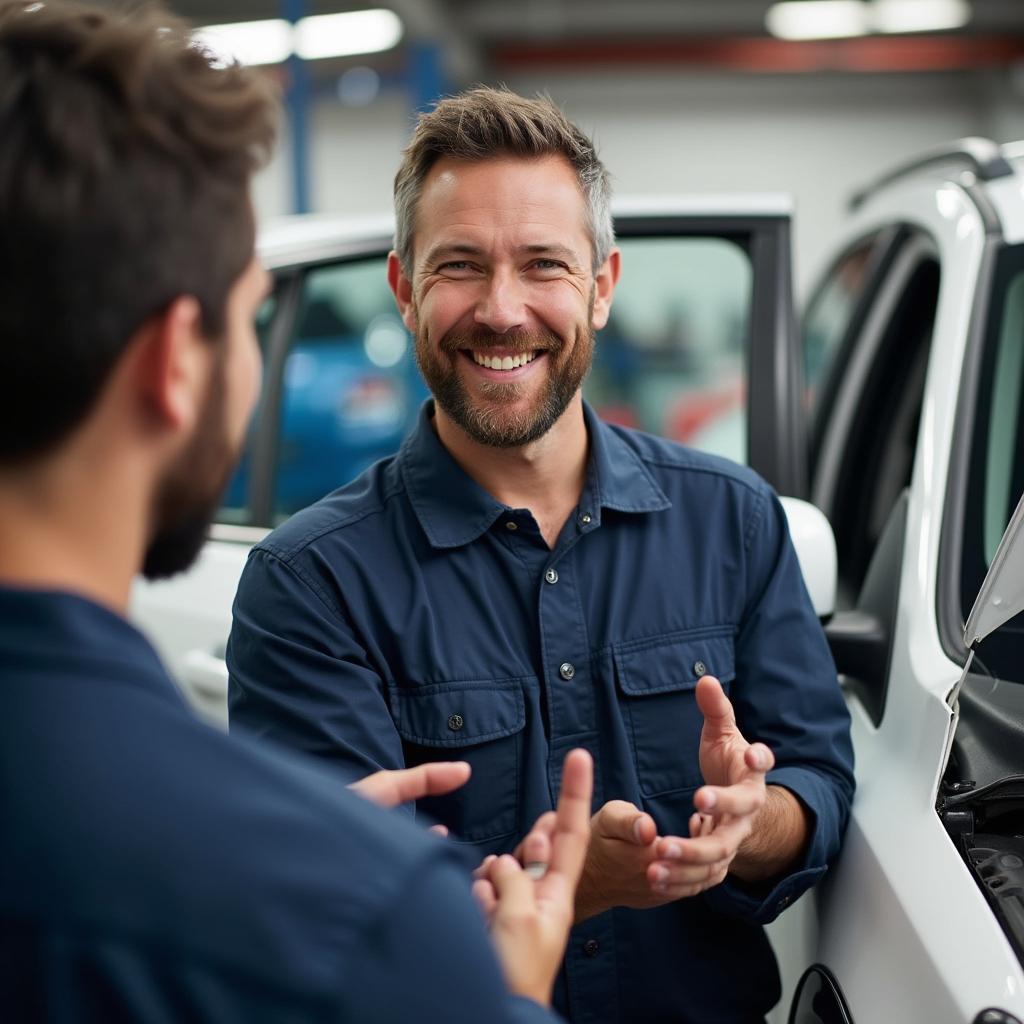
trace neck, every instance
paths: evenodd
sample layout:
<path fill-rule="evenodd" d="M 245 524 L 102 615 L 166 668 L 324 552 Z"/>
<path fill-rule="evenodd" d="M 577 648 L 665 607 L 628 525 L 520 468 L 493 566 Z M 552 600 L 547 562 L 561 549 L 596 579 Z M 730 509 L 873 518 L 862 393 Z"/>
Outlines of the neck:
<path fill-rule="evenodd" d="M 546 434 L 530 444 L 514 448 L 499 448 L 487 446 L 473 440 L 438 407 L 434 418 L 439 439 L 467 474 L 500 502 L 514 508 L 529 508 L 537 520 L 546 541 L 552 548 L 565 521 L 579 502 L 585 480 L 588 446 L 581 396 L 578 392 L 563 414 Z"/>
<path fill-rule="evenodd" d="M 145 547 L 149 511 L 146 500 L 144 468 L 122 460 L 119 465 L 108 453 L 106 459 L 86 445 L 76 445 L 41 464 L 15 470 L 0 470 L 0 583 L 31 588 L 72 591 L 92 599 L 123 615 L 127 612 L 132 582 Z"/>

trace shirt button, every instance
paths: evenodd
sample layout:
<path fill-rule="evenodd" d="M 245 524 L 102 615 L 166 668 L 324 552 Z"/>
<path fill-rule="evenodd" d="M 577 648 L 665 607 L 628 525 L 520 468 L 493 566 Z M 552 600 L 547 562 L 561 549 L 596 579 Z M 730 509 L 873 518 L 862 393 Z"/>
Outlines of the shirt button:
<path fill-rule="evenodd" d="M 549 568 L 545 574 L 545 579 L 548 584 L 556 584 L 559 578 L 557 571 L 553 568 Z"/>
<path fill-rule="evenodd" d="M 693 668 L 694 673 L 699 677 L 707 674 L 707 669 L 705 663 L 699 660 L 694 663 Z"/>
<path fill-rule="evenodd" d="M 568 662 L 565 662 L 560 665 L 559 672 L 562 678 L 566 680 L 571 680 L 575 674 L 575 669 L 574 665 Z"/>
<path fill-rule="evenodd" d="M 464 725 L 464 718 L 459 714 L 452 714 L 447 721 L 448 726 L 451 730 L 456 731 L 461 730 Z"/>
<path fill-rule="evenodd" d="M 513 521 L 506 521 L 506 528 L 511 531 L 517 530 L 517 524 Z"/>
<path fill-rule="evenodd" d="M 587 513 L 583 513 L 580 518 L 583 524 L 589 524 L 592 520 L 591 515 Z"/>
<path fill-rule="evenodd" d="M 585 942 L 583 948 L 586 955 L 592 958 L 598 955 L 599 949 L 599 942 L 595 939 L 591 938 Z"/>
<path fill-rule="evenodd" d="M 777 902 L 777 910 L 780 912 L 788 907 L 792 901 L 790 896 L 782 896 Z"/>

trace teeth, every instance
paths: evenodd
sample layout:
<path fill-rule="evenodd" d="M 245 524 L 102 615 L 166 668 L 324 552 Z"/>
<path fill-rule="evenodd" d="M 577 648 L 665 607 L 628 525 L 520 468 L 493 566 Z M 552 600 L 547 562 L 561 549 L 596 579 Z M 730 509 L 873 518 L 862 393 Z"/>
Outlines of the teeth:
<path fill-rule="evenodd" d="M 476 363 L 490 369 L 511 370 L 531 362 L 536 356 L 536 352 L 525 353 L 514 356 L 494 357 L 473 350 L 472 355 Z"/>

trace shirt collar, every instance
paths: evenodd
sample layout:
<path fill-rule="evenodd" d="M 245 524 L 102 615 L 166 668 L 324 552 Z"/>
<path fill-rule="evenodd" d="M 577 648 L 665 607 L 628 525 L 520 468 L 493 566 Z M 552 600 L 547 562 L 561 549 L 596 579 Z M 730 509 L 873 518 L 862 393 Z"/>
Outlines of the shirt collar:
<path fill-rule="evenodd" d="M 443 548 L 463 546 L 477 539 L 508 509 L 470 478 L 441 443 L 433 426 L 433 400 L 428 400 L 422 407 L 415 427 L 403 443 L 399 455 L 400 468 L 411 505 L 432 547 Z M 585 401 L 583 407 L 590 445 L 587 479 L 581 499 L 581 513 L 586 505 L 594 527 L 600 525 L 600 508 L 606 508 L 629 513 L 643 513 L 668 509 L 671 503 L 648 471 L 639 455 L 620 434 L 600 420 Z"/>
<path fill-rule="evenodd" d="M 183 699 L 151 645 L 139 630 L 118 614 L 82 596 L 70 592 L 5 586 L 0 586 L 0 665 L 9 658 L 9 664 L 46 663 L 61 668 L 69 666 L 84 678 L 94 676 L 108 682 L 116 681 L 149 690 L 183 708 Z"/>
<path fill-rule="evenodd" d="M 583 409 L 590 447 L 587 481 L 584 493 L 592 493 L 595 507 L 636 514 L 667 510 L 672 504 L 651 474 L 636 450 L 617 429 L 600 420 L 588 403 L 584 402 Z"/>

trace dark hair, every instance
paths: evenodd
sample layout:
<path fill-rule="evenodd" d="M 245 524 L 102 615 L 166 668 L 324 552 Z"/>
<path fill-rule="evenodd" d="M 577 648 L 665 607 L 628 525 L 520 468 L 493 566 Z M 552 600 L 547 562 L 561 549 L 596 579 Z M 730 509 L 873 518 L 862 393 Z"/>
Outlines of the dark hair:
<path fill-rule="evenodd" d="M 425 178 L 436 161 L 443 157 L 479 161 L 505 156 L 536 158 L 551 155 L 563 155 L 574 169 L 586 206 L 595 271 L 603 264 L 615 242 L 610 205 L 611 189 L 609 176 L 590 139 L 547 97 L 525 98 L 507 89 L 478 87 L 439 102 L 435 108 L 420 116 L 395 179 L 394 191 L 396 218 L 395 248 L 405 274 L 411 277 L 415 212 Z"/>
<path fill-rule="evenodd" d="M 201 308 L 203 333 L 213 338 L 222 333 L 228 292 L 253 256 L 255 228 L 249 193 L 250 176 L 269 156 L 276 118 L 274 94 L 263 75 L 234 64 L 225 65 L 192 41 L 187 26 L 157 8 L 122 13 L 66 3 L 0 2 L 0 463 L 14 463 L 46 453 L 63 441 L 88 413 L 135 330 L 181 295 L 195 296 Z"/>

